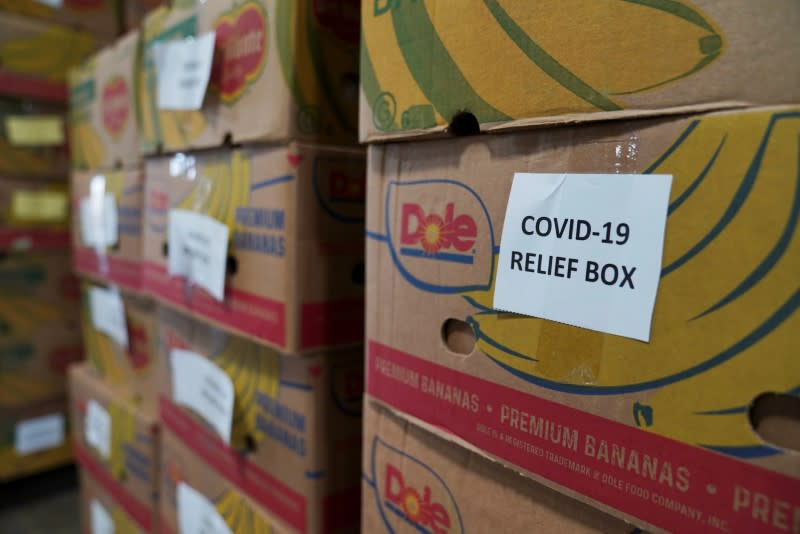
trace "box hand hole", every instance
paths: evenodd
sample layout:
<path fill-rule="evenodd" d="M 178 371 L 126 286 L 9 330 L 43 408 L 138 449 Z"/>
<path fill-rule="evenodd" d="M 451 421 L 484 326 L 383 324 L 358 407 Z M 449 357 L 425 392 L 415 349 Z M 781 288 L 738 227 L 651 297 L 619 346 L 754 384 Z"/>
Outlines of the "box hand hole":
<path fill-rule="evenodd" d="M 757 435 L 766 442 L 775 446 L 800 452 L 800 397 L 783 393 L 765 393 L 756 397 L 750 406 L 749 415 L 750 424 Z"/>
<path fill-rule="evenodd" d="M 460 137 L 463 136 L 470 136 L 480 134 L 480 125 L 475 115 L 467 111 L 459 111 L 452 117 L 447 131 L 454 136 Z"/>
<path fill-rule="evenodd" d="M 448 350 L 454 353 L 462 355 L 470 355 L 474 349 L 476 341 L 475 335 L 471 326 L 464 321 L 457 319 L 451 318 L 444 321 L 441 330 L 442 339 Z"/>

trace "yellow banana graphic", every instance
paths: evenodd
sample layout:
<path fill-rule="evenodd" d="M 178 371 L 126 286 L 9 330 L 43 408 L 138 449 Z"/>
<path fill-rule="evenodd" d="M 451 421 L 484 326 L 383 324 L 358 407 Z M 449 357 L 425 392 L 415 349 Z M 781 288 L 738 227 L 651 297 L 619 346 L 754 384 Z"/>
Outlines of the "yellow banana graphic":
<path fill-rule="evenodd" d="M 66 78 L 68 69 L 77 64 L 94 49 L 94 41 L 91 35 L 55 25 L 51 25 L 42 32 L 10 40 L 0 44 L 0 60 L 5 68 L 11 71 L 61 80 Z"/>
<path fill-rule="evenodd" d="M 228 488 L 222 496 L 216 499 L 215 504 L 216 509 L 220 515 L 235 534 L 271 534 L 271 527 L 267 520 L 259 514 L 254 511 L 245 498 L 240 495 L 235 489 Z"/>
<path fill-rule="evenodd" d="M 136 425 L 136 421 L 131 408 L 115 401 L 108 406 L 108 411 L 111 421 L 111 456 L 109 462 L 109 470 L 114 478 L 121 479 L 125 476 L 126 470 L 126 457 L 125 444 L 135 441 Z"/>
<path fill-rule="evenodd" d="M 111 514 L 114 525 L 114 532 L 121 534 L 140 534 L 140 531 L 137 525 L 120 506 L 114 506 Z"/>

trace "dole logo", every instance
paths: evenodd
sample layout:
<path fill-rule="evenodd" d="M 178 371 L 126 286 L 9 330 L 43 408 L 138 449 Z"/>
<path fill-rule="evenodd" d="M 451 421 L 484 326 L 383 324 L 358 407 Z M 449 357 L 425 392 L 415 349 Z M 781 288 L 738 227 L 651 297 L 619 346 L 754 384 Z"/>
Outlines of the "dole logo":
<path fill-rule="evenodd" d="M 373 489 L 379 511 L 389 532 L 396 533 L 450 534 L 462 534 L 464 530 L 459 508 L 445 481 L 427 465 L 415 458 L 375 437 L 372 446 L 372 479 L 367 478 L 367 482 Z"/>
<path fill-rule="evenodd" d="M 104 85 L 101 95 L 101 110 L 103 125 L 106 131 L 114 138 L 118 138 L 126 126 L 130 113 L 130 94 L 127 83 L 124 78 L 118 76 L 111 79 Z"/>
<path fill-rule="evenodd" d="M 219 93 L 222 103 L 231 104 L 241 96 L 248 85 L 257 79 L 260 74 L 267 55 L 267 15 L 258 2 L 250 1 L 242 4 L 219 18 L 215 26 L 215 49 L 219 52 L 215 56 L 211 74 L 211 84 Z"/>
<path fill-rule="evenodd" d="M 359 223 L 363 222 L 366 191 L 366 175 L 364 166 L 359 164 L 358 160 L 335 157 L 321 156 L 315 158 L 313 162 L 313 185 L 316 197 L 321 207 L 332 217 L 340 222 Z"/>
<path fill-rule="evenodd" d="M 386 191 L 386 233 L 394 262 L 402 275 L 412 284 L 423 290 L 440 293 L 453 293 L 488 289 L 493 275 L 494 238 L 492 225 L 486 208 L 476 192 L 464 184 L 451 180 L 423 180 L 408 182 L 390 182 Z"/>

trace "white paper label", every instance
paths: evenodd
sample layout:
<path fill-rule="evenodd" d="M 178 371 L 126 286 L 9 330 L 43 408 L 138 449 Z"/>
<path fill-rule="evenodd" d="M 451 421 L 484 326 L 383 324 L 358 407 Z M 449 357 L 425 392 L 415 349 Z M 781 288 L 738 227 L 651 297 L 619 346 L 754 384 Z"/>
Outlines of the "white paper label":
<path fill-rule="evenodd" d="M 63 0 L 36 0 L 41 4 L 42 4 L 55 8 L 61 8 L 63 5 Z"/>
<path fill-rule="evenodd" d="M 667 210 L 672 179 L 669 175 L 561 174 L 515 173 L 503 227 L 493 305 L 495 309 L 543 318 L 598 331 L 649 341 L 652 316 L 660 275 Z"/>
<path fill-rule="evenodd" d="M 235 393 L 232 380 L 225 372 L 208 359 L 191 351 L 180 349 L 172 349 L 171 354 L 173 398 L 176 403 L 187 407 L 193 410 L 205 419 L 216 431 L 227 444 L 230 440 Z"/>
<path fill-rule="evenodd" d="M 231 530 L 210 500 L 187 484 L 180 481 L 177 485 L 177 505 L 179 534 L 233 534 Z"/>
<path fill-rule="evenodd" d="M 215 38 L 215 32 L 211 31 L 197 38 L 189 37 L 180 40 L 161 42 L 154 45 L 153 51 L 157 72 L 157 99 L 159 109 L 182 110 L 199 110 L 202 106 L 212 67 Z"/>
<path fill-rule="evenodd" d="M 94 328 L 112 338 L 117 344 L 126 349 L 129 345 L 128 332 L 126 321 L 124 305 L 118 290 L 114 288 L 106 289 L 92 286 L 89 291 L 91 319 Z"/>
<path fill-rule="evenodd" d="M 90 503 L 91 534 L 114 534 L 115 529 L 113 520 L 110 514 L 104 506 L 97 499 L 93 499 Z"/>
<path fill-rule="evenodd" d="M 102 457 L 106 459 L 110 457 L 111 433 L 111 418 L 107 410 L 92 398 L 87 402 L 87 409 L 84 424 L 84 430 L 86 442 L 98 450 Z"/>
<path fill-rule="evenodd" d="M 229 231 L 226 225 L 210 217 L 191 211 L 174 209 L 169 211 L 168 224 L 168 238 L 169 246 L 168 271 L 170 275 L 186 276 L 190 282 L 196 284 L 205 289 L 217 300 L 223 301 L 226 269 L 228 240 Z"/>
<path fill-rule="evenodd" d="M 15 426 L 15 450 L 17 454 L 22 455 L 29 454 L 59 446 L 64 443 L 65 435 L 65 417 L 61 414 L 51 414 L 22 421 Z"/>
<path fill-rule="evenodd" d="M 117 243 L 118 239 L 118 213 L 116 199 L 111 192 L 98 195 L 90 195 L 81 199 L 80 211 L 81 233 L 83 243 L 89 246 L 102 249 Z"/>

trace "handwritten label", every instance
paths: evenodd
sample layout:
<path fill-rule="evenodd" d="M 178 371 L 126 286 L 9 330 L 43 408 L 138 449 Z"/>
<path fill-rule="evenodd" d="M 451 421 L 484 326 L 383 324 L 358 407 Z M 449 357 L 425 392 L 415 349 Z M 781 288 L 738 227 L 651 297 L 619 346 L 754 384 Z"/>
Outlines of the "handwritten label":
<path fill-rule="evenodd" d="M 558 174 L 516 173 L 514 177 L 504 222 L 493 305 L 495 309 L 528 315 L 649 342 L 652 316 L 660 275 L 667 210 L 672 177 L 668 175 Z"/>
<path fill-rule="evenodd" d="M 116 288 L 105 289 L 100 287 L 92 286 L 89 290 L 89 294 L 91 318 L 94 328 L 110 337 L 119 345 L 127 350 L 129 346 L 128 332 L 124 306 L 121 296 Z"/>
<path fill-rule="evenodd" d="M 110 514 L 104 506 L 96 499 L 92 499 L 90 503 L 91 534 L 114 534 L 115 529 L 113 520 Z"/>
<path fill-rule="evenodd" d="M 86 442 L 97 450 L 103 458 L 109 459 L 111 451 L 111 427 L 112 423 L 110 415 L 106 409 L 94 399 L 90 399 L 87 403 L 86 415 L 84 421 L 84 430 Z"/>
<path fill-rule="evenodd" d="M 229 228 L 224 224 L 203 214 L 185 210 L 174 209 L 169 211 L 168 228 L 169 251 L 168 264 L 168 271 L 170 275 L 186 276 L 189 281 L 205 289 L 217 300 L 223 300 L 226 269 Z"/>
<path fill-rule="evenodd" d="M 177 487 L 177 505 L 179 534 L 234 534 L 216 509 L 213 502 L 202 494 L 184 482 L 178 482 Z"/>
<path fill-rule="evenodd" d="M 159 109 L 180 110 L 197 110 L 201 108 L 208 84 L 212 66 L 215 37 L 215 32 L 211 31 L 199 37 L 189 37 L 179 40 L 155 43 L 153 51 L 157 72 L 157 101 Z"/>
<path fill-rule="evenodd" d="M 15 452 L 20 455 L 26 455 L 60 446 L 65 440 L 65 417 L 61 414 L 51 414 L 25 420 L 16 424 L 14 434 Z"/>
<path fill-rule="evenodd" d="M 86 245 L 102 250 L 117 243 L 118 239 L 118 213 L 116 199 L 112 193 L 104 193 L 100 195 L 90 195 L 82 199 L 80 207 L 81 233 L 82 240 Z"/>
<path fill-rule="evenodd" d="M 202 417 L 226 442 L 230 441 L 235 394 L 232 380 L 225 372 L 208 359 L 191 351 L 182 349 L 173 349 L 170 354 L 172 369 L 172 377 L 173 397 L 176 403 L 191 409 Z"/>

